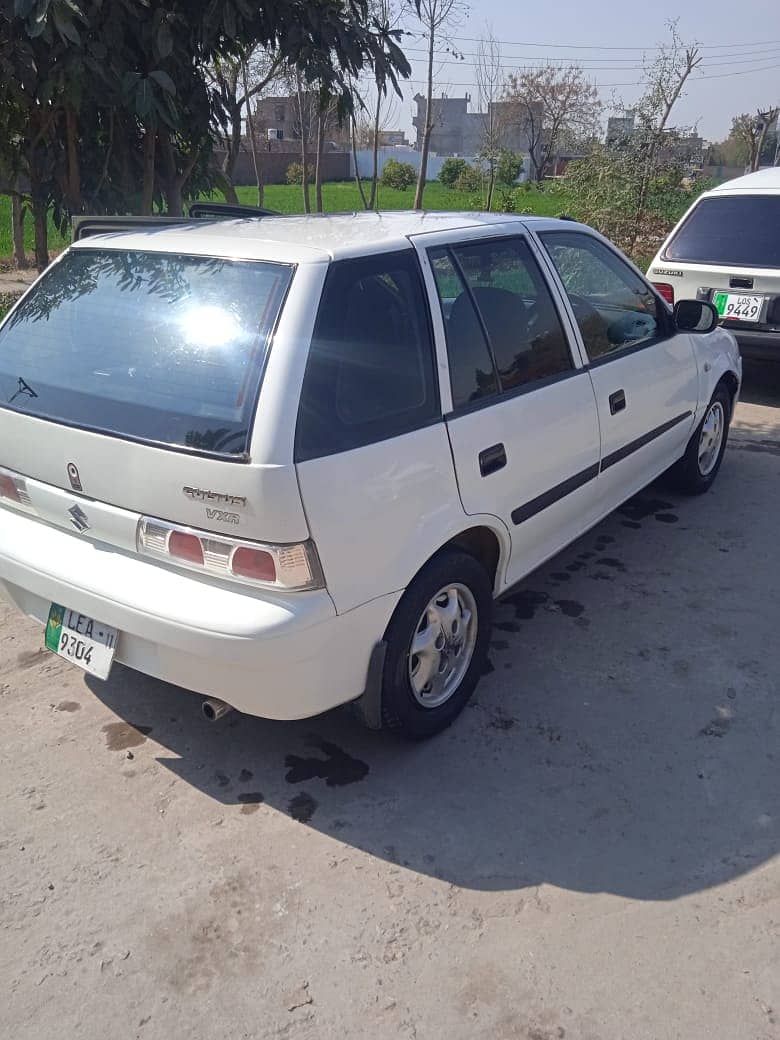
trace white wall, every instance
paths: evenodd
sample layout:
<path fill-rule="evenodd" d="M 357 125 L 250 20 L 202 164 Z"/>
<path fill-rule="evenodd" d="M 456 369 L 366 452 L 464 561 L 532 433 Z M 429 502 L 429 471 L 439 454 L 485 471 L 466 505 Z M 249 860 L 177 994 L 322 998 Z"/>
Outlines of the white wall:
<path fill-rule="evenodd" d="M 390 158 L 409 163 L 419 171 L 421 153 L 410 146 L 399 146 L 380 147 L 378 154 L 378 165 L 380 176 L 385 163 Z M 359 149 L 357 153 L 358 169 L 362 178 L 371 178 L 373 165 L 373 152 L 369 149 Z M 442 165 L 448 156 L 438 155 L 430 152 L 428 159 L 427 172 L 427 179 L 432 180 L 437 179 Z M 528 156 L 524 156 L 524 170 L 520 177 L 521 181 L 526 179 L 529 166 Z M 476 156 L 462 156 L 469 164 L 479 164 Z M 354 161 L 351 156 L 351 176 L 355 176 Z"/>

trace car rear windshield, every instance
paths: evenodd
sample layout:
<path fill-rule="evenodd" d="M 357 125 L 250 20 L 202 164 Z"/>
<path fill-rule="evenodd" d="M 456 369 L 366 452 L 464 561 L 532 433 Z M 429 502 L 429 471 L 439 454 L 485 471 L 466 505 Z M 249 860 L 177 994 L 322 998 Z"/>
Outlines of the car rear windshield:
<path fill-rule="evenodd" d="M 244 456 L 266 354 L 292 273 L 290 265 L 134 251 L 89 249 L 73 249 L 49 270 L 0 329 L 0 406 L 59 422 L 137 440 L 229 456 Z"/>
<path fill-rule="evenodd" d="M 738 266 L 780 268 L 780 195 L 743 195 L 704 198 L 699 202 L 674 236 L 664 252 L 664 259 Z"/>

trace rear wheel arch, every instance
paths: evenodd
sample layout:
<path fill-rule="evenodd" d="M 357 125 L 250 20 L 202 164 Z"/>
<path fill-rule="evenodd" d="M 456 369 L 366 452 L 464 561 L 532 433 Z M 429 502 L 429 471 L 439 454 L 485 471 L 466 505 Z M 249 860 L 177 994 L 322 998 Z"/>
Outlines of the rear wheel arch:
<path fill-rule="evenodd" d="M 452 549 L 459 549 L 474 557 L 485 569 L 495 590 L 497 576 L 503 548 L 501 541 L 495 530 L 485 525 L 479 525 L 467 529 L 456 535 L 443 545 L 434 555 Z"/>

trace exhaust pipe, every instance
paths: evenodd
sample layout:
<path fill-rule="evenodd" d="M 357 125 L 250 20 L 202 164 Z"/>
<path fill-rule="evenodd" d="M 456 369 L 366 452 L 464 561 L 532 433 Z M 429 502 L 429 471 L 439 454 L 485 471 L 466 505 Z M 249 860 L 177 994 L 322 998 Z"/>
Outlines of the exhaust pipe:
<path fill-rule="evenodd" d="M 220 719 L 233 710 L 232 706 L 216 698 L 207 698 L 202 703 L 201 710 L 206 719 L 212 722 L 215 722 Z"/>

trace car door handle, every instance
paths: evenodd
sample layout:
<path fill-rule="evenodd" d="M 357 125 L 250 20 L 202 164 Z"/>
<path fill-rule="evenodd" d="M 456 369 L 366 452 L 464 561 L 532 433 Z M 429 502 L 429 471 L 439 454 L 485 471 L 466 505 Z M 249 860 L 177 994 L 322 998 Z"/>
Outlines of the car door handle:
<path fill-rule="evenodd" d="M 503 443 L 498 443 L 484 450 L 479 453 L 479 466 L 481 475 L 484 477 L 493 473 L 503 468 L 507 462 L 507 458 L 505 448 Z"/>
<path fill-rule="evenodd" d="M 609 395 L 609 403 L 611 415 L 614 415 L 618 412 L 624 410 L 626 407 L 626 397 L 624 389 L 621 389 Z"/>

